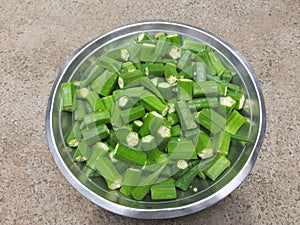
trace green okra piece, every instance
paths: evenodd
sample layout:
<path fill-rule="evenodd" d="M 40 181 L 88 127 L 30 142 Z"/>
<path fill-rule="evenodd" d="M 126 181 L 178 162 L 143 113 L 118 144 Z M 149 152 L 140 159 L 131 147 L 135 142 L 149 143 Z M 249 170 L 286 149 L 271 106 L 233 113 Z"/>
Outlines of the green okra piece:
<path fill-rule="evenodd" d="M 144 137 L 145 136 L 151 134 L 150 128 L 150 124 L 154 117 L 155 118 L 159 118 L 161 120 L 161 124 L 160 125 L 164 124 L 164 117 L 160 114 L 155 111 L 152 111 L 145 115 L 145 117 L 143 119 L 143 123 L 138 132 L 139 132 L 140 136 Z"/>
<path fill-rule="evenodd" d="M 152 80 L 151 81 L 154 85 L 155 86 L 157 87 L 158 84 L 167 81 L 162 77 L 154 77 L 150 79 Z"/>
<path fill-rule="evenodd" d="M 168 105 L 163 103 L 160 99 L 153 94 L 148 91 L 145 90 L 142 94 L 141 97 L 141 104 L 149 111 L 155 111 L 164 116 L 165 115 L 167 114 L 168 110 Z"/>
<path fill-rule="evenodd" d="M 206 45 L 198 41 L 190 39 L 185 39 L 183 42 L 182 48 L 188 50 L 195 52 L 201 52 L 205 50 L 206 49 Z"/>
<path fill-rule="evenodd" d="M 225 155 L 226 156 L 228 155 L 231 139 L 231 135 L 228 133 L 224 131 L 221 131 L 213 137 L 212 141 L 214 148 L 215 149 L 221 154 Z"/>
<path fill-rule="evenodd" d="M 179 78 L 184 79 L 192 79 L 194 74 L 194 63 L 192 63 L 190 64 L 184 68 L 182 69 L 184 70 L 180 71 L 179 76 Z"/>
<path fill-rule="evenodd" d="M 212 63 L 212 64 L 214 67 L 217 73 L 218 74 L 224 72 L 226 69 L 223 65 L 218 58 L 217 53 L 213 51 L 211 51 L 207 54 L 209 54 L 210 60 Z"/>
<path fill-rule="evenodd" d="M 106 140 L 109 146 L 111 146 L 112 148 L 116 148 L 115 147 L 119 142 L 119 140 L 113 129 L 111 129 L 110 132 L 109 136 Z"/>
<path fill-rule="evenodd" d="M 243 108 L 245 101 L 245 95 L 242 93 L 228 93 L 228 97 L 229 96 L 234 100 L 236 101 L 235 108 L 235 109 L 239 110 Z"/>
<path fill-rule="evenodd" d="M 103 67 L 110 71 L 110 72 L 119 74 L 121 70 L 122 66 L 122 62 L 116 60 L 112 58 L 107 55 L 102 55 L 100 58 L 100 62 Z"/>
<path fill-rule="evenodd" d="M 212 109 L 208 108 L 204 108 L 199 112 L 197 113 L 195 118 L 198 123 L 206 129 L 210 131 L 211 133 L 215 134 L 219 132 L 225 127 L 226 123 L 226 118 L 225 118 L 218 113 Z"/>
<path fill-rule="evenodd" d="M 176 125 L 171 127 L 171 136 L 174 137 L 178 137 L 182 136 L 182 132 L 181 128 L 179 124 Z"/>
<path fill-rule="evenodd" d="M 108 147 L 107 143 L 101 142 L 96 142 L 93 146 L 91 150 L 91 154 L 86 163 L 86 167 L 87 167 L 93 170 L 96 170 L 95 163 L 95 162 L 98 158 L 106 156 L 109 150 L 109 145 Z"/>
<path fill-rule="evenodd" d="M 138 100 L 133 98 L 131 98 L 129 97 L 125 95 L 121 97 L 120 98 L 118 101 L 118 105 L 119 103 L 120 108 L 125 109 L 127 109 L 132 107 L 137 104 Z"/>
<path fill-rule="evenodd" d="M 228 118 L 226 122 L 225 131 L 226 131 L 231 134 L 235 135 L 240 128 L 246 121 L 246 118 L 239 113 L 239 112 L 235 110 L 234 109 Z"/>
<path fill-rule="evenodd" d="M 232 79 L 233 75 L 231 71 L 227 70 L 225 70 L 222 74 L 222 75 L 221 79 L 226 82 L 230 83 L 230 82 Z"/>
<path fill-rule="evenodd" d="M 207 81 L 206 80 L 206 66 L 204 62 L 195 62 L 194 66 L 194 70 L 193 77 L 194 81 L 199 82 Z"/>
<path fill-rule="evenodd" d="M 192 140 L 193 138 L 199 134 L 199 132 L 200 132 L 202 131 L 198 128 L 193 129 L 184 131 L 184 137 L 185 137 Z"/>
<path fill-rule="evenodd" d="M 164 149 L 168 142 L 171 137 L 171 131 L 170 127 L 169 127 L 162 125 L 157 129 L 157 133 L 156 131 L 154 135 L 155 136 L 157 145 L 160 149 Z"/>
<path fill-rule="evenodd" d="M 129 62 L 124 62 L 122 65 L 122 72 L 125 73 L 132 72 L 136 70 L 137 70 L 135 66 L 134 66 L 132 62 L 128 61 Z"/>
<path fill-rule="evenodd" d="M 185 101 L 192 100 L 193 96 L 193 81 L 188 79 L 179 79 L 178 84 L 178 97 L 177 95 L 178 100 L 183 101 Z"/>
<path fill-rule="evenodd" d="M 150 135 L 145 135 L 147 136 L 142 137 L 141 142 L 141 149 L 144 151 L 150 151 L 156 148 L 157 148 L 157 144 L 154 136 Z"/>
<path fill-rule="evenodd" d="M 131 39 L 127 45 L 126 46 L 127 49 L 129 53 L 129 60 L 134 63 L 135 63 L 139 62 L 138 58 L 141 47 L 141 44 L 136 42 L 135 40 Z M 135 67 L 138 69 L 136 66 Z"/>
<path fill-rule="evenodd" d="M 76 121 L 74 124 L 74 125 L 70 131 L 66 139 L 66 142 L 67 146 L 72 147 L 77 147 L 81 139 L 82 134 L 81 136 L 80 126 L 80 122 Z"/>
<path fill-rule="evenodd" d="M 106 70 L 98 64 L 94 66 L 93 67 L 88 74 L 85 79 L 80 81 L 80 86 L 81 88 L 86 87 L 87 87 L 98 77 Z"/>
<path fill-rule="evenodd" d="M 112 111 L 113 106 L 114 104 L 114 100 L 112 95 L 108 95 L 110 96 L 106 96 L 102 98 L 102 101 L 104 105 L 106 110 L 111 113 Z"/>
<path fill-rule="evenodd" d="M 169 56 L 173 59 L 179 59 L 182 55 L 182 51 L 180 47 L 173 45 L 170 49 L 168 53 Z"/>
<path fill-rule="evenodd" d="M 147 159 L 147 156 L 145 152 L 139 151 L 135 149 L 129 147 L 120 143 L 118 143 L 115 148 L 113 155 L 114 158 L 130 165 L 143 166 L 145 163 Z"/>
<path fill-rule="evenodd" d="M 187 159 L 185 160 L 193 159 L 197 159 L 197 155 L 195 150 L 196 150 L 195 146 L 192 141 L 189 140 L 184 138 L 171 138 L 167 146 L 167 151 L 171 159 Z"/>
<path fill-rule="evenodd" d="M 90 156 L 90 150 L 88 145 L 85 141 L 81 141 L 78 145 L 76 149 L 75 153 L 73 157 L 73 160 L 76 162 L 85 162 Z"/>
<path fill-rule="evenodd" d="M 111 124 L 114 129 L 118 129 L 118 128 L 122 127 L 123 123 L 121 115 L 121 111 L 118 101 L 116 101 L 113 106 L 111 114 L 111 119 L 110 117 Z"/>
<path fill-rule="evenodd" d="M 145 66 L 144 70 L 146 75 L 149 76 L 160 76 L 164 74 L 165 68 L 164 64 L 160 63 L 155 63 L 153 64 L 149 64 Z"/>
<path fill-rule="evenodd" d="M 138 185 L 140 177 L 141 177 L 142 171 L 134 168 L 128 168 L 125 173 L 123 181 L 123 184 L 119 192 L 125 196 L 130 196 L 132 190 Z"/>
<path fill-rule="evenodd" d="M 177 83 L 178 77 L 177 67 L 176 64 L 172 63 L 166 63 L 165 67 L 164 76 L 166 78 L 167 82 L 171 84 L 171 85 Z"/>
<path fill-rule="evenodd" d="M 106 181 L 109 189 L 112 190 L 113 190 L 117 189 L 121 187 L 123 178 L 117 170 L 112 162 L 106 157 L 99 157 L 94 163 L 96 169 Z"/>
<path fill-rule="evenodd" d="M 61 84 L 62 98 L 62 111 L 71 112 L 75 109 L 76 105 L 75 105 L 76 87 L 73 82 L 65 82 Z"/>
<path fill-rule="evenodd" d="M 188 102 L 182 101 L 178 101 L 175 106 L 178 113 L 177 113 L 182 130 L 189 130 L 197 128 L 197 125 L 187 103 Z"/>
<path fill-rule="evenodd" d="M 130 54 L 129 56 L 129 51 L 125 48 L 120 48 L 112 50 L 108 52 L 107 51 L 107 56 L 108 56 L 118 61 L 128 61 Z"/>
<path fill-rule="evenodd" d="M 222 109 L 222 107 L 226 109 L 225 110 L 226 114 L 231 112 L 235 107 L 236 103 L 236 101 L 229 96 L 225 96 L 227 97 L 220 97 L 219 100 L 219 108 Z"/>
<path fill-rule="evenodd" d="M 142 32 L 142 33 L 138 35 L 137 40 L 137 42 L 141 42 L 142 43 L 147 42 L 145 43 L 152 42 L 153 42 L 153 38 L 148 33 L 144 32 Z"/>
<path fill-rule="evenodd" d="M 117 73 L 113 73 L 106 70 L 97 78 L 94 81 L 91 85 L 91 89 L 99 94 L 103 96 L 107 96 L 110 95 L 115 86 L 117 82 L 118 77 Z"/>
<path fill-rule="evenodd" d="M 139 53 L 139 57 L 140 61 L 146 62 L 150 62 L 153 61 L 153 56 L 152 56 L 155 50 L 156 46 L 155 44 L 149 43 L 142 43 L 141 48 Z"/>
<path fill-rule="evenodd" d="M 218 155 L 219 154 L 214 154 L 214 155 L 208 158 L 201 159 L 199 165 L 199 172 L 203 172 L 206 177 L 205 172 L 213 163 Z M 200 175 L 203 176 L 203 174 Z"/>
<path fill-rule="evenodd" d="M 84 101 L 81 100 L 77 100 L 75 104 L 76 104 L 76 110 L 75 108 L 74 113 L 75 121 L 79 121 L 83 120 L 84 117 L 86 113 L 86 109 L 85 106 Z"/>
<path fill-rule="evenodd" d="M 159 37 L 156 43 L 156 47 L 154 53 L 153 52 L 155 61 L 159 61 L 157 60 L 161 57 L 164 57 L 166 53 L 167 47 L 168 46 L 166 42 L 167 38 L 163 36 L 161 37 Z"/>
<path fill-rule="evenodd" d="M 161 82 L 157 84 L 157 88 L 160 92 L 163 97 L 167 100 L 174 98 L 173 97 L 173 87 L 167 82 Z"/>
<path fill-rule="evenodd" d="M 240 87 L 237 85 L 232 83 L 226 82 L 222 80 L 216 76 L 207 75 L 207 79 L 211 81 L 215 81 L 216 83 L 226 85 L 229 89 L 230 90 L 234 92 L 238 92 L 240 91 Z"/>
<path fill-rule="evenodd" d="M 166 36 L 168 42 L 170 42 L 178 46 L 181 46 L 181 36 L 178 34 L 170 34 Z"/>
<path fill-rule="evenodd" d="M 142 178 L 137 187 L 134 188 L 131 192 L 132 197 L 136 200 L 140 200 L 144 199 L 147 194 L 149 193 L 151 186 L 151 185 L 155 184 L 161 173 L 164 169 L 166 166 L 166 164 L 163 164 L 159 169 L 147 176 Z"/>
<path fill-rule="evenodd" d="M 199 163 L 198 163 L 191 168 L 184 174 L 175 182 L 175 186 L 181 190 L 186 191 L 189 187 L 190 185 L 197 175 L 199 171 Z"/>
<path fill-rule="evenodd" d="M 190 62 L 190 59 L 192 54 L 189 50 L 185 50 L 187 51 L 184 51 L 181 57 L 178 61 L 177 63 L 177 67 L 182 70 L 187 67 Z"/>
<path fill-rule="evenodd" d="M 156 184 L 152 186 L 151 187 L 151 199 L 154 200 L 160 200 L 175 199 L 177 198 L 177 194 L 175 184 L 161 183 L 160 184 Z"/>
<path fill-rule="evenodd" d="M 135 70 L 135 71 L 125 73 L 121 73 L 119 76 L 118 80 L 118 84 L 120 88 L 123 88 L 135 81 L 143 77 L 144 75 L 144 73 L 139 70 Z"/>
<path fill-rule="evenodd" d="M 132 130 L 136 132 L 138 132 L 141 127 L 142 127 L 143 123 L 141 120 L 134 120 L 132 123 Z"/>
<path fill-rule="evenodd" d="M 219 84 L 219 94 L 222 96 L 227 96 L 228 89 L 227 85 L 223 84 Z"/>
<path fill-rule="evenodd" d="M 168 113 L 167 118 L 167 119 L 171 126 L 172 124 L 172 126 L 178 124 L 179 120 L 178 117 L 176 113 Z"/>
<path fill-rule="evenodd" d="M 216 70 L 211 61 L 210 58 L 208 50 L 204 50 L 200 52 L 197 55 L 204 61 L 206 65 L 206 69 L 207 75 L 216 75 Z"/>
<path fill-rule="evenodd" d="M 188 101 L 189 108 L 194 111 L 195 110 L 199 111 L 200 110 L 204 108 L 215 108 L 219 105 L 219 101 L 217 97 L 203 97 L 199 98 L 195 98 L 190 101 Z"/>
<path fill-rule="evenodd" d="M 146 114 L 145 109 L 142 105 L 138 105 L 138 106 L 124 110 L 121 111 L 121 116 L 122 120 L 125 124 L 129 123 L 133 121 L 141 118 Z"/>
<path fill-rule="evenodd" d="M 122 96 L 126 96 L 130 98 L 140 98 L 141 95 L 144 90 L 144 87 L 142 86 L 140 87 L 135 87 L 123 89 L 118 89 L 112 92 L 114 93 L 112 94 L 114 101 L 115 101 L 119 100 Z"/>
<path fill-rule="evenodd" d="M 87 96 L 87 100 L 92 108 L 94 112 L 95 111 L 100 111 L 105 110 L 105 106 L 102 100 L 96 92 L 92 91 L 91 90 Z"/>
<path fill-rule="evenodd" d="M 230 162 L 224 155 L 220 154 L 216 157 L 216 158 L 212 164 L 209 168 L 205 170 L 205 173 L 211 180 L 215 181 L 224 171 L 226 169 L 230 166 Z"/>
<path fill-rule="evenodd" d="M 86 99 L 87 96 L 89 92 L 89 89 L 84 87 L 83 88 L 77 89 L 76 92 L 76 97 L 80 99 Z"/>
<path fill-rule="evenodd" d="M 194 82 L 193 85 L 193 97 L 203 97 L 208 96 L 206 97 L 212 96 L 216 96 L 220 94 L 219 86 L 216 82 L 212 81 L 204 81 L 202 82 Z"/>
<path fill-rule="evenodd" d="M 91 129 L 86 128 L 82 130 L 82 134 L 84 139 L 88 145 L 90 145 L 102 140 L 108 137 L 110 132 L 110 131 L 105 124 L 100 124 L 94 127 L 89 128 Z"/>
<path fill-rule="evenodd" d="M 89 101 L 84 101 L 84 102 L 86 113 L 91 113 L 95 111 L 94 108 L 92 107 Z M 103 109 L 97 109 L 96 111 L 99 110 L 101 111 Z M 82 126 L 84 126 L 84 123 L 82 123 Z M 98 98 L 97 92 L 96 95 Z M 105 105 L 101 105 L 101 107 L 103 106 Z"/>
<path fill-rule="evenodd" d="M 146 151 L 147 159 L 153 161 L 157 161 L 160 157 L 162 153 L 158 148 L 154 148 L 154 149 Z"/>
<path fill-rule="evenodd" d="M 196 151 L 199 157 L 202 158 L 209 158 L 207 154 L 210 152 L 206 150 L 209 149 L 213 150 L 213 145 L 210 139 L 210 136 L 204 132 L 202 131 L 203 132 L 199 132 L 198 136 L 194 138 L 197 139 L 193 142 L 196 143 Z"/>
<path fill-rule="evenodd" d="M 84 121 L 86 127 L 89 128 L 94 127 L 100 124 L 105 124 L 110 122 L 110 113 L 106 110 L 102 111 L 100 111 L 94 112 L 87 114 L 83 117 L 83 121 Z"/>
<path fill-rule="evenodd" d="M 158 32 L 160 33 L 156 33 L 154 36 L 154 39 L 157 40 L 160 38 L 165 37 L 166 37 L 166 33 L 162 32 Z"/>

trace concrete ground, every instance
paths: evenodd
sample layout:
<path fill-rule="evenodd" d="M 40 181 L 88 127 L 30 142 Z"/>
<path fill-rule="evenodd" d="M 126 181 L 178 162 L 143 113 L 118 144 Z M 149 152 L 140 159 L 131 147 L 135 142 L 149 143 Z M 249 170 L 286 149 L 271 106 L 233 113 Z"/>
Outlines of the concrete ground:
<path fill-rule="evenodd" d="M 300 166 L 299 162 L 300 148 L 300 98 L 299 53 L 300 47 L 300 2 L 296 0 L 262 0 L 244 1 L 240 0 L 208 1 L 184 0 L 121 0 L 100 1 L 92 0 L 57 1 L 45 0 L 36 1 L 22 0 L 1 0 L 0 7 L 0 164 L 0 224 L 146 224 L 290 224 L 300 224 Z M 242 185 L 220 202 L 205 210 L 185 217 L 157 221 L 132 219 L 113 214 L 91 203 L 71 186 L 59 171 L 53 160 L 47 145 L 44 122 L 47 103 L 51 88 L 59 70 L 70 55 L 83 44 L 121 25 L 132 22 L 153 19 L 162 19 L 182 22 L 203 28 L 220 36 L 237 48 L 253 67 L 261 83 L 265 99 L 267 114 L 267 130 L 265 140 L 254 168 Z"/>

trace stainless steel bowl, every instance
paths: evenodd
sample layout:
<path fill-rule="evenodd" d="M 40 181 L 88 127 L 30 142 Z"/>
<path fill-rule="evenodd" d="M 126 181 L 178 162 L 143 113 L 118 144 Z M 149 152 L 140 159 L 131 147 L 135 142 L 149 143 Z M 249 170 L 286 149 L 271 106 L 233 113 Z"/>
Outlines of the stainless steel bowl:
<path fill-rule="evenodd" d="M 238 187 L 250 172 L 253 167 L 262 144 L 265 132 L 266 122 L 266 117 L 264 101 L 261 89 L 255 73 L 243 56 L 229 44 L 215 35 L 201 29 L 181 23 L 164 21 L 147 21 L 126 25 L 116 29 L 94 40 L 77 50 L 68 60 L 60 71 L 51 91 L 48 104 L 46 118 L 46 133 L 49 147 L 53 157 L 60 170 L 73 187 L 77 189 L 80 193 L 94 203 L 103 208 L 112 212 L 129 217 L 140 218 L 168 218 L 177 217 L 193 213 L 204 209 L 216 203 L 225 197 Z M 223 57 L 227 64 L 233 68 L 238 74 L 236 82 L 240 84 L 246 94 L 246 103 L 245 112 L 248 116 L 250 121 L 250 129 L 248 137 L 254 140 L 254 143 L 241 148 L 240 153 L 230 157 L 232 165 L 215 183 L 208 183 L 198 193 L 189 193 L 181 196 L 176 200 L 155 202 L 153 201 L 137 201 L 120 196 L 114 191 L 108 191 L 104 184 L 94 182 L 86 177 L 82 172 L 80 166 L 74 163 L 64 140 L 64 136 L 71 124 L 71 119 L 64 113 L 60 111 L 61 106 L 60 91 L 60 83 L 74 79 L 79 79 L 82 74 L 82 68 L 86 68 L 90 64 L 89 60 L 95 55 L 100 54 L 109 49 L 125 41 L 127 37 L 133 36 L 141 32 L 158 32 L 177 33 L 203 42 L 215 50 Z"/>

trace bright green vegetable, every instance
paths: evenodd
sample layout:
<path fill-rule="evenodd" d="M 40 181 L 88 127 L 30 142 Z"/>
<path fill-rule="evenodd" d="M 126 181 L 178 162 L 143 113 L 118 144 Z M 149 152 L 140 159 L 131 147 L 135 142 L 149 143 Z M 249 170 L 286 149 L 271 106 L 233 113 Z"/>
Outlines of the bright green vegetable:
<path fill-rule="evenodd" d="M 146 153 L 141 151 L 136 150 L 119 143 L 119 144 L 116 145 L 113 155 L 113 157 L 121 161 L 129 164 L 130 165 L 138 165 L 142 166 L 145 164 L 147 157 Z"/>
<path fill-rule="evenodd" d="M 177 95 L 178 100 L 183 101 L 185 101 L 192 100 L 193 96 L 193 81 L 189 79 L 179 79 L 178 84 L 178 97 Z"/>
<path fill-rule="evenodd" d="M 62 83 L 61 87 L 62 95 L 62 110 L 65 111 L 72 112 L 75 108 L 75 100 L 76 86 L 71 82 L 64 82 L 66 83 Z"/>
<path fill-rule="evenodd" d="M 189 109 L 188 104 L 184 101 L 178 101 L 176 105 L 176 109 L 178 113 L 177 114 L 179 118 L 180 123 L 183 130 L 188 130 L 192 129 L 197 128 L 197 124 L 195 122 L 192 114 Z"/>
<path fill-rule="evenodd" d="M 121 193 L 125 196 L 130 196 L 132 190 L 137 186 L 142 173 L 142 171 L 137 169 L 132 168 L 128 168 L 125 173 L 123 181 L 123 184 L 120 190 Z"/>
<path fill-rule="evenodd" d="M 216 157 L 216 158 L 212 164 L 205 172 L 205 173 L 210 179 L 214 181 L 224 170 L 230 166 L 230 162 L 224 155 L 220 154 Z"/>

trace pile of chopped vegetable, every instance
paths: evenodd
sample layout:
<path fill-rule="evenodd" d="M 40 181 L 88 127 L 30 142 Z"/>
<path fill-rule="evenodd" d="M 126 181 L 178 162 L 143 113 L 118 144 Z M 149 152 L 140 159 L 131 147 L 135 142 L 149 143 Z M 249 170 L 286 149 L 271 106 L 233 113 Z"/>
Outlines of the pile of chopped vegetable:
<path fill-rule="evenodd" d="M 61 86 L 62 92 L 62 111 L 70 112 L 74 122 L 66 139 L 66 145 L 74 150 L 73 160 L 85 166 L 84 170 L 88 177 L 96 177 L 100 176 L 105 180 L 109 190 L 119 190 L 122 195 L 138 200 L 142 200 L 149 194 L 152 200 L 177 199 L 179 191 L 198 190 L 197 185 L 190 185 L 208 179 L 214 181 L 230 166 L 231 162 L 227 157 L 230 152 L 232 139 L 248 142 L 247 138 L 238 135 L 238 130 L 249 128 L 249 123 L 241 112 L 244 106 L 245 96 L 238 85 L 231 82 L 236 73 L 225 67 L 220 56 L 206 45 L 196 40 L 185 38 L 177 34 L 155 33 L 142 33 L 130 39 L 127 43 L 100 56 L 91 70 L 79 81 L 64 82 Z"/>

